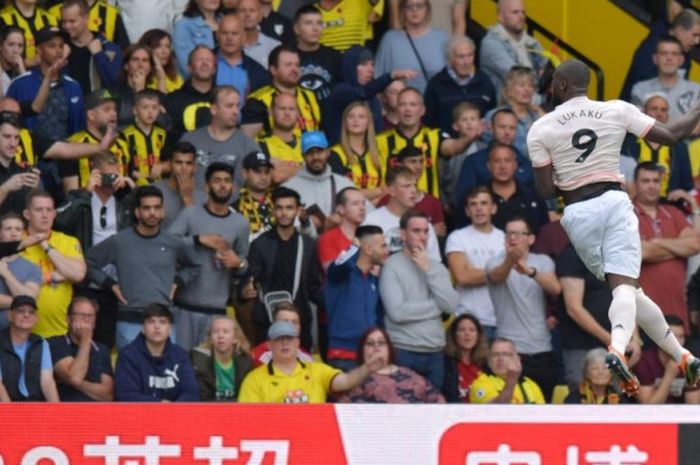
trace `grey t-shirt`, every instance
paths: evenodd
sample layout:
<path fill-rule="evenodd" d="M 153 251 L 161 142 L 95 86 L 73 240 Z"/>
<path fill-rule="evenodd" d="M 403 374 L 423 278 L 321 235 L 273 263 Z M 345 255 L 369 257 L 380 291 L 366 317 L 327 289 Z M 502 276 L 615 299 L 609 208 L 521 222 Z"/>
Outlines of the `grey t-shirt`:
<path fill-rule="evenodd" d="M 657 77 L 636 83 L 631 92 L 633 104 L 641 108 L 649 97 L 656 95 L 664 95 L 669 104 L 669 118 L 675 119 L 683 115 L 689 111 L 700 96 L 700 85 L 682 78 L 681 77 L 673 87 L 665 87 Z"/>
<path fill-rule="evenodd" d="M 10 271 L 20 283 L 24 283 L 31 282 L 41 286 L 42 282 L 42 276 L 41 269 L 35 264 L 22 257 L 18 256 L 8 263 L 8 267 Z M 11 294 L 4 280 L 5 279 L 0 279 L 0 294 L 7 295 Z"/>
<path fill-rule="evenodd" d="M 511 340 L 515 345 L 519 354 L 532 354 L 552 351 L 551 337 L 546 324 L 546 296 L 544 290 L 534 279 L 512 270 L 504 283 L 489 283 L 489 293 L 495 309 L 497 322 L 497 335 Z M 528 253 L 527 266 L 536 268 L 538 273 L 554 273 L 556 264 L 547 255 Z M 505 259 L 505 251 L 488 260 L 486 267 L 487 273 L 503 263 Z"/>
<path fill-rule="evenodd" d="M 232 165 L 235 169 L 234 181 L 236 186 L 236 192 L 243 185 L 242 162 L 245 156 L 249 153 L 260 149 L 259 145 L 252 139 L 237 129 L 229 139 L 222 141 L 216 140 L 211 137 L 207 127 L 203 127 L 186 133 L 182 136 L 181 141 L 186 141 L 192 143 L 197 149 L 196 155 L 197 171 L 196 179 L 198 188 L 203 188 L 206 168 L 211 163 L 215 161 L 222 161 Z"/>
<path fill-rule="evenodd" d="M 174 221 L 185 206 L 179 193 L 172 188 L 169 183 L 169 180 L 161 180 L 153 184 L 153 185 L 161 190 L 163 194 L 163 200 L 165 212 L 165 217 L 161 227 L 162 229 L 167 230 Z M 193 195 L 194 201 L 194 205 L 204 205 L 207 200 L 207 194 L 200 188 L 195 188 Z"/>

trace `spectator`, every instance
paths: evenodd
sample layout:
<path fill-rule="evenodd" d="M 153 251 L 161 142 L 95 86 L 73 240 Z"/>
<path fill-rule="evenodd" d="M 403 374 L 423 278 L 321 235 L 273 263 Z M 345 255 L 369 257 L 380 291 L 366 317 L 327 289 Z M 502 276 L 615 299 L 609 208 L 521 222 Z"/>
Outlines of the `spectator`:
<path fill-rule="evenodd" d="M 213 317 L 208 329 L 208 339 L 202 344 L 190 350 L 190 358 L 199 387 L 199 401 L 236 401 L 243 380 L 252 367 L 249 344 L 237 323 L 226 316 L 219 315 Z"/>
<path fill-rule="evenodd" d="M 669 104 L 669 117 L 674 120 L 687 113 L 700 96 L 700 85 L 684 78 L 678 73 L 683 62 L 683 50 L 680 42 L 672 36 L 665 36 L 660 38 L 657 44 L 653 59 L 658 71 L 656 77 L 637 82 L 631 89 L 631 103 L 642 108 L 650 95 L 659 94 L 665 96 Z"/>
<path fill-rule="evenodd" d="M 234 183 L 238 186 L 242 185 L 241 165 L 245 155 L 253 151 L 259 150 L 258 145 L 242 131 L 238 130 L 238 120 L 240 95 L 234 86 L 218 86 L 212 91 L 210 108 L 212 119 L 210 125 L 195 130 L 184 135 L 181 140 L 193 144 L 197 149 L 197 164 L 200 168 L 196 174 L 197 186 L 204 186 L 204 173 L 207 166 L 214 161 L 221 161 L 229 164 L 234 167 L 235 174 Z"/>
<path fill-rule="evenodd" d="M 382 228 L 390 255 L 403 250 L 404 244 L 400 226 L 400 219 L 403 214 L 415 207 L 417 194 L 415 177 L 411 171 L 403 166 L 388 170 L 386 181 L 389 199 L 386 205 L 373 211 L 368 214 L 363 224 L 368 225 L 375 225 Z M 437 239 L 433 227 L 429 223 L 429 232 L 427 248 L 429 257 L 433 260 L 440 261 L 441 257 Z"/>
<path fill-rule="evenodd" d="M 313 0 L 281 0 L 277 6 L 277 12 L 281 15 L 289 19 L 293 19 L 295 12 L 299 10 L 300 8 L 313 2 Z"/>
<path fill-rule="evenodd" d="M 263 18 L 260 24 L 260 29 L 262 33 L 283 43 L 291 43 L 294 39 L 294 35 L 292 21 L 273 9 L 273 0 L 259 0 L 261 10 Z M 279 3 L 285 3 L 283 1 Z"/>
<path fill-rule="evenodd" d="M 318 242 L 318 253 L 320 262 L 324 271 L 346 250 L 353 244 L 353 241 L 356 237 L 356 230 L 364 222 L 366 215 L 366 211 L 365 198 L 357 188 L 351 186 L 341 189 L 336 195 L 336 206 L 335 211 L 339 218 L 341 223 L 320 235 Z"/>
<path fill-rule="evenodd" d="M 361 385 L 342 395 L 337 402 L 344 403 L 385 403 L 402 404 L 445 403 L 443 395 L 425 378 L 409 368 L 396 365 L 396 351 L 386 331 L 378 327 L 374 327 L 367 330 L 360 339 L 357 351 L 358 355 L 358 363 L 362 364 L 374 354 L 380 354 L 380 360 L 383 362 L 378 370 L 370 375 Z"/>
<path fill-rule="evenodd" d="M 25 126 L 36 135 L 53 140 L 61 140 L 85 127 L 85 119 L 82 92 L 78 83 L 59 71 L 65 65 L 64 52 L 64 41 L 58 28 L 54 27 L 46 27 L 35 33 L 33 38 L 37 51 L 37 66 L 13 80 L 8 89 L 6 95 L 19 102 L 23 109 L 23 114 L 32 115 L 24 118 Z M 43 92 L 43 104 L 37 104 L 37 96 Z"/>
<path fill-rule="evenodd" d="M 300 321 L 299 310 L 290 302 L 281 302 L 275 306 L 273 313 L 273 322 L 280 321 L 290 322 L 300 332 L 301 325 Z M 272 359 L 272 354 L 267 339 L 252 349 L 251 353 L 253 360 L 254 367 L 269 363 Z M 314 359 L 310 352 L 300 347 L 297 350 L 297 358 L 302 362 L 312 362 Z"/>
<path fill-rule="evenodd" d="M 0 34 L 0 69 L 3 69 L 0 73 L 0 95 L 5 95 L 13 79 L 26 72 L 23 56 L 25 45 L 25 40 L 23 30 L 14 26 L 8 26 Z"/>
<path fill-rule="evenodd" d="M 285 186 L 298 192 L 309 216 L 315 227 L 319 231 L 337 224 L 331 216 L 335 211 L 337 193 L 347 187 L 352 187 L 354 183 L 346 177 L 333 173 L 328 163 L 329 151 L 329 145 L 324 133 L 319 131 L 308 131 L 303 134 L 301 140 L 302 150 L 305 165 L 298 171 L 296 175 L 284 183 Z"/>
<path fill-rule="evenodd" d="M 379 99 L 382 106 L 382 110 L 383 120 L 381 128 L 375 128 L 379 131 L 387 131 L 395 128 L 398 124 L 399 119 L 398 112 L 398 95 L 407 87 L 405 82 L 400 80 L 395 80 L 379 94 Z"/>
<path fill-rule="evenodd" d="M 489 293 L 486 266 L 487 262 L 504 251 L 505 237 L 503 231 L 493 225 L 492 219 L 497 209 L 492 193 L 485 186 L 473 188 L 467 195 L 465 211 L 471 222 L 469 226 L 454 231 L 448 236 L 445 251 L 449 268 L 460 300 L 454 312 L 459 315 L 467 313 L 477 318 L 484 333 L 489 340 L 493 340 L 497 330 L 497 320 L 493 302 Z"/>
<path fill-rule="evenodd" d="M 85 0 L 64 0 L 61 12 L 61 26 L 67 36 L 70 52 L 65 72 L 79 84 L 84 95 L 105 87 L 111 87 L 117 84 L 122 62 L 122 52 L 120 47 L 103 36 L 90 30 L 89 25 L 89 7 Z"/>
<path fill-rule="evenodd" d="M 636 83 L 652 78 L 658 74 L 656 65 L 653 61 L 653 56 L 657 49 L 657 42 L 666 32 L 680 41 L 683 50 L 684 60 L 681 73 L 685 76 L 690 66 L 690 50 L 700 42 L 700 15 L 692 9 L 687 9 L 676 15 L 669 26 L 663 23 L 654 25 L 647 36 L 635 51 L 629 70 L 622 89 L 620 99 L 627 101 L 631 101 L 631 90 Z"/>
<path fill-rule="evenodd" d="M 329 342 L 326 360 L 329 364 L 346 372 L 363 363 L 362 346 L 356 351 L 363 335 L 369 329 L 383 324 L 383 315 L 378 287 L 379 283 L 379 270 L 388 257 L 388 251 L 381 228 L 374 226 L 359 226 L 355 234 L 358 244 L 347 249 L 329 265 L 325 285 L 326 307 L 328 311 L 328 334 Z"/>
<path fill-rule="evenodd" d="M 149 83 L 149 87 L 161 88 L 165 86 L 165 92 L 169 94 L 183 87 L 184 81 L 178 69 L 178 64 L 172 46 L 172 37 L 167 31 L 160 29 L 152 29 L 145 32 L 139 40 L 139 44 L 144 45 L 150 50 L 154 58 L 154 62 L 156 73 L 156 82 Z"/>
<path fill-rule="evenodd" d="M 341 81 L 335 85 L 328 100 L 328 106 L 334 110 L 327 112 L 324 122 L 324 126 L 329 134 L 332 142 L 337 142 L 340 136 L 342 121 L 341 116 L 344 109 L 352 103 L 358 101 L 367 102 L 371 110 L 375 126 L 381 127 L 381 107 L 377 94 L 387 87 L 394 80 L 410 80 L 416 75 L 416 71 L 395 69 L 374 79 L 374 56 L 368 48 L 357 46 L 353 46 L 342 55 L 341 70 Z"/>
<path fill-rule="evenodd" d="M 313 92 L 320 103 L 329 97 L 333 86 L 340 80 L 341 53 L 330 47 L 321 44 L 321 38 L 324 27 L 323 15 L 315 5 L 306 5 L 296 11 L 293 29 L 296 39 L 296 45 L 300 59 L 300 74 L 299 85 L 304 88 Z"/>
<path fill-rule="evenodd" d="M 26 207 L 23 214 L 27 222 L 27 238 L 23 241 L 24 249 L 20 255 L 40 267 L 43 279 L 38 296 L 38 320 L 32 331 L 43 337 L 65 334 L 68 329 L 66 319 L 67 310 L 73 296 L 72 284 L 82 282 L 86 273 L 86 266 L 79 241 L 74 237 L 52 230 L 56 214 L 53 198 L 47 193 L 37 189 L 28 193 Z"/>
<path fill-rule="evenodd" d="M 270 80 L 266 71 L 256 60 L 243 52 L 243 23 L 240 16 L 233 14 L 227 14 L 221 18 L 216 36 L 219 44 L 219 52 L 217 63 L 216 85 L 230 85 L 237 89 L 241 98 L 239 105 L 239 109 L 248 95 L 258 89 L 269 84 Z"/>
<path fill-rule="evenodd" d="M 83 250 L 87 252 L 90 248 L 131 225 L 130 192 L 136 187 L 130 178 L 119 175 L 119 165 L 114 153 L 104 151 L 91 159 L 92 170 L 86 188 L 71 191 L 60 208 L 55 223 L 55 229 L 77 238 Z M 117 309 L 117 301 L 111 290 L 103 290 L 86 282 L 75 288 L 77 295 L 85 296 L 96 301 L 100 308 L 95 329 L 95 339 L 109 347 L 114 346 Z"/>
<path fill-rule="evenodd" d="M 23 30 L 25 39 L 26 47 L 25 51 L 27 68 L 37 64 L 36 56 L 39 43 L 39 31 L 44 28 L 55 28 L 57 25 L 57 18 L 49 14 L 45 9 L 38 6 L 36 1 L 30 0 L 15 0 L 0 11 L 0 21 L 3 27 L 16 26 Z"/>
<path fill-rule="evenodd" d="M 137 222 L 134 227 L 123 230 L 96 245 L 87 252 L 90 280 L 102 288 L 113 292 L 119 301 L 116 330 L 116 345 L 119 349 L 123 348 L 133 340 L 142 328 L 136 321 L 143 317 L 149 305 L 154 302 L 160 306 L 170 306 L 178 288 L 188 284 L 199 272 L 201 265 L 192 247 L 173 235 L 160 231 L 163 217 L 163 196 L 161 191 L 152 186 L 142 186 L 136 190 L 134 200 L 134 214 Z M 116 269 L 116 279 L 105 272 L 104 267 L 110 264 Z"/>
<path fill-rule="evenodd" d="M 85 103 L 87 124 L 86 129 L 70 136 L 68 141 L 72 143 L 82 143 L 95 144 L 108 137 L 108 133 L 113 133 L 118 121 L 117 106 L 118 96 L 106 89 L 102 89 L 87 96 Z M 88 183 L 91 171 L 90 166 L 90 159 L 87 155 L 80 158 L 61 161 L 58 166 L 61 177 L 63 188 L 66 193 L 79 188 L 85 188 Z M 117 137 L 113 141 L 109 149 L 117 158 L 119 166 L 119 174 L 126 175 L 127 171 L 129 152 L 128 146 L 123 138 Z"/>
<path fill-rule="evenodd" d="M 304 163 L 301 145 L 301 135 L 295 131 L 299 116 L 296 98 L 290 93 L 275 93 L 271 101 L 272 127 L 271 132 L 257 140 L 262 150 L 271 160 L 275 169 L 272 173 L 274 184 L 280 184 L 295 176 Z"/>
<path fill-rule="evenodd" d="M 221 11 L 221 0 L 190 0 L 181 18 L 175 21 L 173 29 L 173 47 L 180 69 L 181 74 L 186 77 L 190 74 L 184 66 L 193 50 L 199 45 L 203 45 L 210 49 L 215 49 L 215 34 L 218 29 L 218 22 Z"/>
<path fill-rule="evenodd" d="M 121 49 L 125 49 L 130 43 L 119 9 L 108 2 L 97 0 L 85 0 L 88 6 L 89 14 L 88 23 L 90 30 L 105 37 L 109 41 L 114 43 Z M 62 8 L 65 2 L 58 2 L 47 11 L 58 20 L 60 20 Z"/>
<path fill-rule="evenodd" d="M 331 47 L 339 51 L 344 52 L 355 45 L 364 45 L 366 40 L 372 39 L 373 24 L 381 20 L 384 5 L 371 0 L 320 0 L 313 5 L 320 11 L 325 26 L 321 36 L 321 43 L 326 46 Z"/>
<path fill-rule="evenodd" d="M 392 338 L 397 348 L 397 364 L 410 368 L 426 377 L 436 388 L 441 389 L 444 381 L 444 368 L 443 351 L 445 344 L 445 335 L 440 315 L 453 313 L 458 297 L 451 284 L 448 271 L 439 261 L 429 258 L 427 251 L 429 227 L 428 219 L 424 214 L 410 209 L 401 216 L 400 226 L 403 243 L 402 251 L 391 256 L 387 261 L 380 277 L 379 290 L 386 314 L 385 321 L 387 331 Z"/>
<path fill-rule="evenodd" d="M 273 165 L 269 156 L 263 152 L 258 151 L 247 154 L 243 162 L 243 175 L 245 182 L 239 193 L 237 200 L 233 204 L 234 209 L 238 212 L 249 222 L 249 240 L 251 241 L 274 226 L 275 220 L 273 213 L 274 206 L 272 200 L 272 177 Z"/>
<path fill-rule="evenodd" d="M 482 71 L 475 68 L 475 43 L 467 36 L 456 36 L 451 39 L 446 48 L 447 64 L 441 71 L 431 78 L 425 91 L 426 113 L 423 122 L 430 127 L 436 127 L 445 132 L 455 135 L 457 134 L 453 127 L 453 110 L 460 102 L 469 102 L 475 104 L 482 115 L 494 107 L 496 103 L 496 93 L 489 77 Z"/>
<path fill-rule="evenodd" d="M 256 329 L 256 342 L 262 342 L 272 319 L 272 310 L 276 302 L 285 301 L 293 302 L 299 310 L 301 326 L 300 334 L 301 346 L 308 350 L 312 345 L 312 313 L 310 302 L 322 308 L 324 301 L 321 285 L 319 265 L 315 242 L 309 237 L 296 231 L 295 223 L 301 208 L 299 193 L 286 187 L 279 187 L 272 194 L 276 224 L 274 228 L 264 233 L 251 243 L 248 258 L 253 283 L 248 285 L 257 286 L 262 294 L 253 309 L 253 319 Z"/>
<path fill-rule="evenodd" d="M 156 28 L 172 32 L 173 22 L 180 17 L 185 9 L 185 4 L 184 0 L 154 0 L 144 3 L 140 0 L 114 0 L 115 6 L 119 8 L 131 42 L 135 42 L 148 30 Z"/>
<path fill-rule="evenodd" d="M 638 165 L 635 171 L 635 184 L 636 196 L 634 200 L 635 212 L 639 220 L 640 235 L 642 240 L 642 265 L 639 281 L 649 296 L 663 311 L 666 316 L 672 315 L 680 318 L 688 334 L 690 330 L 689 316 L 685 290 L 685 280 L 687 268 L 687 258 L 700 252 L 700 237 L 681 212 L 672 206 L 660 204 L 661 169 L 654 162 L 646 162 Z M 693 216 L 700 211 L 694 197 L 687 194 L 679 197 L 689 202 L 693 210 Z"/>
<path fill-rule="evenodd" d="M 583 362 L 583 367 L 582 380 L 576 389 L 572 389 L 565 400 L 565 404 L 611 404 L 630 403 L 628 396 L 622 396 L 612 383 L 612 375 L 605 362 L 606 351 L 602 348 L 595 348 L 586 352 Z"/>
<path fill-rule="evenodd" d="M 502 105 L 485 114 L 486 123 L 491 122 L 496 111 L 503 108 L 511 110 L 517 119 L 515 138 L 512 144 L 521 154 L 527 155 L 527 134 L 531 125 L 544 113 L 541 107 L 533 103 L 537 84 L 534 73 L 530 68 L 514 67 L 505 76 L 505 83 L 501 93 Z M 488 144 L 492 138 L 492 131 L 487 123 L 487 130 L 482 135 L 482 140 Z"/>
<path fill-rule="evenodd" d="M 152 184 L 163 192 L 163 204 L 165 211 L 162 228 L 167 230 L 183 209 L 191 205 L 205 205 L 207 196 L 203 189 L 196 186 L 195 175 L 197 170 L 196 159 L 196 148 L 188 142 L 178 142 L 173 147 L 170 158 L 171 176 Z"/>
<path fill-rule="evenodd" d="M 663 169 L 660 188 L 660 197 L 665 198 L 673 191 L 679 189 L 691 192 L 694 186 L 689 152 L 692 146 L 682 141 L 672 146 L 663 145 L 628 134 L 625 139 L 622 154 L 627 156 L 621 158 L 621 171 L 625 176 L 628 191 L 634 198 L 634 169 L 638 163 L 652 162 Z M 663 95 L 653 95 L 644 102 L 644 113 L 665 124 L 669 121 L 669 102 Z"/>
<path fill-rule="evenodd" d="M 470 391 L 470 402 L 481 404 L 485 403 L 504 404 L 545 404 L 545 399 L 541 390 L 537 383 L 527 376 L 521 376 L 522 368 L 520 357 L 516 351 L 515 344 L 509 340 L 502 337 L 498 337 L 491 342 L 488 359 L 488 372 L 484 371 L 473 382 Z"/>
<path fill-rule="evenodd" d="M 488 185 L 491 181 L 491 174 L 488 168 L 489 155 L 493 149 L 493 145 L 499 144 L 513 147 L 517 129 L 517 118 L 511 109 L 504 108 L 496 110 L 491 117 L 491 125 L 493 129 L 493 141 L 490 145 L 471 155 L 465 160 L 461 167 L 454 192 L 454 202 L 459 221 L 463 222 L 465 218 L 459 218 L 464 206 L 464 195 L 473 188 L 482 185 Z M 515 176 L 518 183 L 534 188 L 533 170 L 529 158 L 516 150 L 517 168 Z"/>
<path fill-rule="evenodd" d="M 243 131 L 251 137 L 257 137 L 261 132 L 269 132 L 273 123 L 270 110 L 273 96 L 280 92 L 293 94 L 296 98 L 299 115 L 295 131 L 299 132 L 319 129 L 321 122 L 321 109 L 314 93 L 300 86 L 300 64 L 299 53 L 292 45 L 284 44 L 277 47 L 270 53 L 268 70 L 272 78 L 272 84 L 263 87 L 250 94 L 246 103 L 242 110 L 242 116 L 241 123 Z"/>
<path fill-rule="evenodd" d="M 153 303 L 147 306 L 143 314 L 142 331 L 138 333 L 132 341 L 122 349 L 117 360 L 115 371 L 115 400 L 130 402 L 192 402 L 200 400 L 197 381 L 186 351 L 169 340 L 173 321 L 173 315 L 166 305 Z"/>
<path fill-rule="evenodd" d="M 399 116 L 399 122 L 395 129 L 383 132 L 376 138 L 381 158 L 385 161 L 387 168 L 393 166 L 398 152 L 408 145 L 420 148 L 423 152 L 426 160 L 425 169 L 417 182 L 417 187 L 421 190 L 439 198 L 438 160 L 440 156 L 447 158 L 460 153 L 465 150 L 471 142 L 468 138 L 453 139 L 449 138 L 438 129 L 429 128 L 423 125 L 421 120 L 425 113 L 425 107 L 422 94 L 417 89 L 409 87 L 400 92 L 397 100 Z"/>
<path fill-rule="evenodd" d="M 208 329 L 215 315 L 226 315 L 226 306 L 229 300 L 229 285 L 233 277 L 242 275 L 247 269 L 248 238 L 249 230 L 248 223 L 241 215 L 230 208 L 230 204 L 233 187 L 233 167 L 223 162 L 214 162 L 208 166 L 205 175 L 208 198 L 205 206 L 193 205 L 183 210 L 169 229 L 169 233 L 182 237 L 196 249 L 202 272 L 188 283 L 180 288 L 175 298 L 175 306 L 177 314 L 176 328 L 176 341 L 182 347 L 189 350 L 205 340 Z"/>
<path fill-rule="evenodd" d="M 243 46 L 246 54 L 258 63 L 266 70 L 268 67 L 268 58 L 272 49 L 281 44 L 279 40 L 270 37 L 260 31 L 259 26 L 262 19 L 262 11 L 259 0 L 239 0 L 237 10 L 243 24 Z"/>
<path fill-rule="evenodd" d="M 26 203 L 27 195 L 30 190 L 39 187 L 40 173 L 38 169 L 19 165 L 15 159 L 19 148 L 21 130 L 18 114 L 3 111 L 0 115 L 0 213 L 14 212 L 18 214 L 22 212 Z"/>
<path fill-rule="evenodd" d="M 425 91 L 428 81 L 446 66 L 446 60 L 443 52 L 448 42 L 448 35 L 442 30 L 431 28 L 430 24 L 431 4 L 430 0 L 399 0 L 401 30 L 390 30 L 386 32 L 379 43 L 375 64 L 375 76 L 380 76 L 397 69 L 409 69 L 421 72 L 407 83 L 408 87 L 416 88 L 421 94 Z"/>
<path fill-rule="evenodd" d="M 125 171 L 127 175 L 134 179 L 137 185 L 142 186 L 161 179 L 162 174 L 170 172 L 167 157 L 170 151 L 170 140 L 166 130 L 156 122 L 161 108 L 161 94 L 148 88 L 137 93 L 134 98 L 134 122 L 122 130 L 121 137 L 126 141 L 128 166 Z"/>
<path fill-rule="evenodd" d="M 634 368 L 641 384 L 638 398 L 640 403 L 647 404 L 700 404 L 700 389 L 696 387 L 690 388 L 686 386 L 683 375 L 675 361 L 656 346 L 643 352 L 642 358 Z M 686 332 L 684 321 L 673 315 L 667 315 L 666 320 L 670 329 L 674 334 L 681 345 L 685 346 Z"/>
<path fill-rule="evenodd" d="M 503 87 L 506 75 L 514 66 L 529 67 L 539 77 L 542 73 L 547 62 L 542 53 L 543 49 L 542 45 L 525 31 L 526 19 L 524 0 L 498 0 L 498 23 L 490 28 L 481 43 L 480 48 L 479 62 L 482 70 L 490 77 L 498 94 Z"/>
<path fill-rule="evenodd" d="M 556 382 L 553 351 L 550 336 L 551 322 L 547 322 L 546 307 L 546 295 L 558 296 L 562 291 L 556 276 L 554 262 L 547 256 L 528 252 L 535 239 L 528 223 L 524 218 L 515 216 L 505 223 L 506 250 L 488 260 L 486 264 L 487 281 L 497 320 L 497 336 L 506 338 L 514 344 L 518 351 L 519 360 L 522 361 L 523 374 L 535 380 L 545 394 L 546 398 L 550 398 Z"/>
<path fill-rule="evenodd" d="M 38 296 L 39 290 L 42 283 L 41 271 L 39 266 L 16 254 L 4 257 L 0 262 L 0 329 L 6 329 L 9 325 L 8 310 L 13 298 L 24 295 L 34 298 Z M 25 227 L 24 222 L 20 216 L 14 213 L 8 213 L 0 216 L 0 243 L 17 243 L 21 245 Z"/>
<path fill-rule="evenodd" d="M 297 357 L 297 352 L 300 342 L 297 328 L 289 322 L 278 321 L 271 325 L 268 334 L 269 343 L 272 353 L 272 358 L 270 362 L 255 369 L 244 379 L 239 397 L 239 402 L 274 403 L 325 403 L 328 394 L 347 391 L 361 384 L 370 374 L 380 367 L 380 356 L 376 354 L 366 360 L 365 364 L 347 373 L 341 371 L 319 362 L 301 362 Z"/>
<path fill-rule="evenodd" d="M 331 147 L 329 162 L 333 172 L 348 176 L 368 200 L 375 203 L 385 194 L 384 181 L 384 168 L 380 160 L 372 114 L 370 107 L 366 102 L 358 101 L 347 106 L 343 112 L 339 143 Z"/>
<path fill-rule="evenodd" d="M 38 319 L 36 302 L 32 297 L 21 295 L 14 298 L 10 306 L 9 318 L 10 326 L 0 331 L 0 382 L 0 401 L 25 401 L 35 402 L 39 401 L 58 402 L 59 397 L 53 375 L 50 346 L 47 341 L 33 332 L 34 327 Z"/>
<path fill-rule="evenodd" d="M 60 400 L 65 402 L 98 401 L 112 401 L 114 396 L 114 386 L 111 361 L 109 348 L 93 339 L 98 310 L 97 303 L 85 297 L 76 297 L 71 303 L 67 314 L 69 330 L 66 334 L 52 337 L 49 341 Z"/>
<path fill-rule="evenodd" d="M 469 403 L 472 383 L 481 373 L 486 363 L 488 352 L 488 345 L 487 338 L 479 321 L 476 317 L 468 313 L 463 313 L 454 319 L 447 330 L 445 366 L 445 380 L 443 388 L 443 392 L 447 401 L 453 403 Z"/>
<path fill-rule="evenodd" d="M 187 65 L 189 73 L 189 78 L 184 84 L 182 88 L 168 95 L 165 100 L 165 107 L 172 120 L 171 134 L 174 140 L 179 140 L 182 134 L 187 131 L 192 131 L 210 124 L 211 118 L 210 108 L 211 94 L 215 86 L 216 66 L 216 56 L 212 50 L 203 45 L 199 45 L 193 49 L 188 58 Z"/>

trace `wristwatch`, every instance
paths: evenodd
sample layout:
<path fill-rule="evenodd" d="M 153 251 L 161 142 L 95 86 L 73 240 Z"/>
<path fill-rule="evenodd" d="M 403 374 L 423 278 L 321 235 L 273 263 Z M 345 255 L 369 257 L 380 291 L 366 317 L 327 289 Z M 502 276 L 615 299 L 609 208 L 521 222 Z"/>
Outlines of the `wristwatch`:
<path fill-rule="evenodd" d="M 528 272 L 528 277 L 533 278 L 535 278 L 537 274 L 537 269 L 534 267 L 531 268 L 532 271 L 529 274 Z"/>

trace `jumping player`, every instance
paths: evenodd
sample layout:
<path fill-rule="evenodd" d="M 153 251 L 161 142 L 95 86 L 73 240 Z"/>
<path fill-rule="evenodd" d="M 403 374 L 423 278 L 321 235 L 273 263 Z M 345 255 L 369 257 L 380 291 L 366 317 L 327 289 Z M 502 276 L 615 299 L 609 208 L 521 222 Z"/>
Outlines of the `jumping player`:
<path fill-rule="evenodd" d="M 636 395 L 640 384 L 627 365 L 624 354 L 637 323 L 659 347 L 673 357 L 683 372 L 688 386 L 696 386 L 700 377 L 700 361 L 681 346 L 669 328 L 660 309 L 642 290 L 638 281 L 641 264 L 641 243 L 637 219 L 628 195 L 622 190 L 619 160 L 622 143 L 627 131 L 651 141 L 670 146 L 688 136 L 700 120 L 700 104 L 679 119 L 663 124 L 644 114 L 631 104 L 618 100 L 603 102 L 589 100 L 586 96 L 589 83 L 589 69 L 579 60 L 570 60 L 561 64 L 554 73 L 552 85 L 554 99 L 558 106 L 533 124 L 527 136 L 528 151 L 533 164 L 538 195 L 548 199 L 560 193 L 566 205 L 561 222 L 577 252 L 590 271 L 600 279 L 607 282 L 614 296 L 608 312 L 611 325 L 611 342 L 606 361 L 627 395 Z"/>

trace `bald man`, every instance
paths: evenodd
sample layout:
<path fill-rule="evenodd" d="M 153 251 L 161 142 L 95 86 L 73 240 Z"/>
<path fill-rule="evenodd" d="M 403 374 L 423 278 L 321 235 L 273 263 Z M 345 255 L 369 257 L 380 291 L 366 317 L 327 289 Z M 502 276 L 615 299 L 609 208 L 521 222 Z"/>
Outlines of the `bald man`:
<path fill-rule="evenodd" d="M 641 243 L 637 219 L 631 201 L 621 186 L 622 177 L 619 171 L 619 159 L 623 140 L 627 131 L 650 142 L 673 145 L 689 135 L 700 120 L 700 103 L 696 105 L 680 118 L 665 124 L 645 114 L 629 103 L 617 100 L 605 102 L 591 101 L 586 96 L 590 78 L 589 69 L 579 60 L 570 60 L 561 64 L 553 75 L 552 90 L 556 108 L 533 124 L 527 138 L 529 154 L 533 164 L 538 195 L 548 199 L 560 193 L 566 205 L 561 222 L 577 252 L 590 271 L 600 279 L 606 280 L 614 296 L 609 311 L 611 326 L 611 340 L 606 361 L 628 395 L 636 395 L 640 383 L 628 368 L 624 355 L 637 323 L 655 343 L 675 360 L 683 371 L 688 386 L 696 386 L 700 377 L 700 361 L 681 346 L 669 328 L 659 307 L 643 292 L 638 281 L 642 257 Z M 658 254 L 664 254 L 663 246 L 659 245 Z"/>

